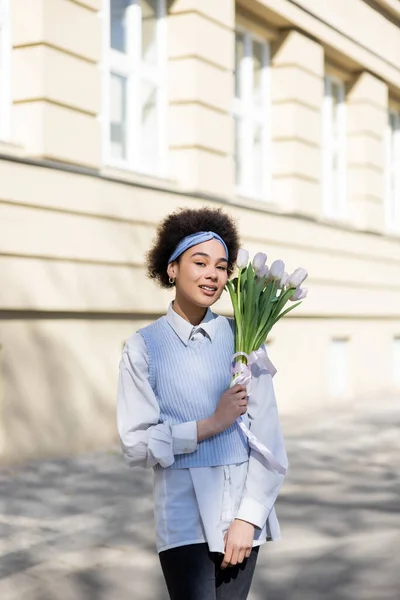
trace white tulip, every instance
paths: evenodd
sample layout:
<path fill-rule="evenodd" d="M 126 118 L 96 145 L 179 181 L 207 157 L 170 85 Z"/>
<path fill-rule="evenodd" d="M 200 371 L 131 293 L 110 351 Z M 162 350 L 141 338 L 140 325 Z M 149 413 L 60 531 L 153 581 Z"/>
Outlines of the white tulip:
<path fill-rule="evenodd" d="M 280 281 L 279 287 L 282 289 L 283 288 L 286 286 L 289 278 L 289 274 L 286 272 L 285 271 Z"/>
<path fill-rule="evenodd" d="M 285 270 L 285 266 L 283 261 L 281 260 L 277 260 L 272 263 L 272 264 L 269 270 L 269 279 L 276 280 L 276 281 L 281 280 L 284 274 Z"/>
<path fill-rule="evenodd" d="M 307 288 L 302 288 L 298 287 L 295 292 L 291 297 L 290 300 L 292 301 L 296 301 L 304 299 L 307 296 L 308 290 Z"/>
<path fill-rule="evenodd" d="M 298 288 L 308 276 L 308 275 L 307 271 L 303 268 L 298 268 L 289 276 L 288 283 L 287 283 L 290 288 L 294 288 L 292 287 Z"/>
<path fill-rule="evenodd" d="M 242 249 L 239 249 L 236 262 L 239 269 L 244 269 L 248 266 L 249 258 L 249 253 L 247 250 L 240 248 Z"/>
<path fill-rule="evenodd" d="M 255 274 L 257 278 L 261 279 L 265 277 L 268 277 L 269 271 L 268 266 L 264 264 L 259 270 L 257 270 Z"/>
<path fill-rule="evenodd" d="M 263 268 L 264 267 L 267 260 L 267 255 L 261 252 L 259 252 L 254 256 L 252 264 L 254 269 L 256 272 Z"/>

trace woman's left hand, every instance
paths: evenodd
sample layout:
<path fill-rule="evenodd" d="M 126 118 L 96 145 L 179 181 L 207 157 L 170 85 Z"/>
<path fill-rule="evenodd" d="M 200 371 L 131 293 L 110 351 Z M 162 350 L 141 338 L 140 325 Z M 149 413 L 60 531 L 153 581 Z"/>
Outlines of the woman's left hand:
<path fill-rule="evenodd" d="M 251 552 L 254 536 L 254 525 L 248 522 L 237 519 L 235 519 L 230 526 L 224 537 L 225 545 L 225 554 L 220 568 L 224 569 L 229 566 L 233 566 L 242 563 L 244 559 L 249 557 Z"/>

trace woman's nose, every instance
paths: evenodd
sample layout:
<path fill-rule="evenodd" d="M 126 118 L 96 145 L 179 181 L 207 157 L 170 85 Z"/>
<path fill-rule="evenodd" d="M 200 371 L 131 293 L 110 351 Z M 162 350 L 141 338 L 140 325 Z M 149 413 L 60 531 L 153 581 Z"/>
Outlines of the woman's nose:
<path fill-rule="evenodd" d="M 213 280 L 217 280 L 218 276 L 218 274 L 216 270 L 214 271 L 210 271 L 208 275 L 209 278 Z"/>

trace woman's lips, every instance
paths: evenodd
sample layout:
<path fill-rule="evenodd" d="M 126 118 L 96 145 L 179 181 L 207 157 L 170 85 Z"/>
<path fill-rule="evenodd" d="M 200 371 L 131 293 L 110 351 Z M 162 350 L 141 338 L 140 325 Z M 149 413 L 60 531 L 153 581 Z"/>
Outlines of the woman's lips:
<path fill-rule="evenodd" d="M 200 288 L 203 292 L 204 294 L 208 296 L 212 296 L 216 294 L 217 290 L 217 288 L 212 288 L 208 289 L 205 287 L 200 286 Z"/>

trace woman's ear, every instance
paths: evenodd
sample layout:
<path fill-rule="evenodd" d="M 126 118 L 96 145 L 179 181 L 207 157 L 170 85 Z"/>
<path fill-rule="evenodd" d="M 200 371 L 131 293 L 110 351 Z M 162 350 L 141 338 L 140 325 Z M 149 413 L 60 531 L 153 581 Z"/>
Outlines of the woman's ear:
<path fill-rule="evenodd" d="M 170 263 L 167 268 L 167 273 L 170 278 L 175 279 L 176 277 L 176 263 L 175 261 L 171 263 Z"/>

